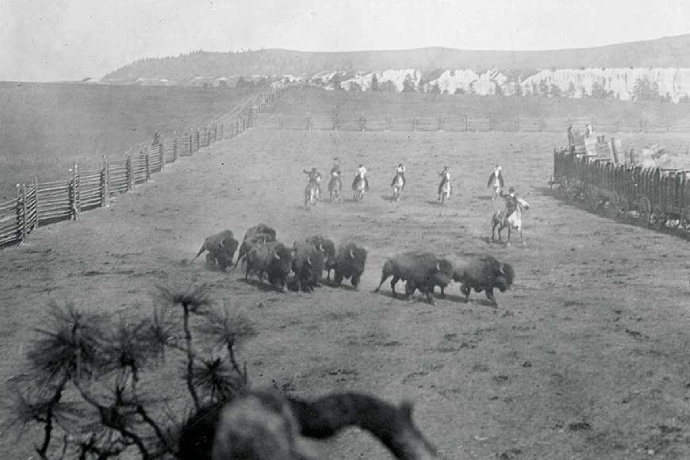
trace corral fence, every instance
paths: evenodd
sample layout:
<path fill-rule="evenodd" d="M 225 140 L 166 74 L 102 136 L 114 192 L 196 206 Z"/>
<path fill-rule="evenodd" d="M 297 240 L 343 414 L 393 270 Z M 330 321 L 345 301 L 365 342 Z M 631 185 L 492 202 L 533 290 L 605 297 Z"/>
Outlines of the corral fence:
<path fill-rule="evenodd" d="M 431 117 L 427 116 L 399 117 L 373 115 L 345 116 L 333 113 L 289 114 L 271 113 L 263 113 L 257 119 L 257 124 L 266 129 L 289 130 L 330 130 L 353 131 L 436 131 L 459 132 L 564 132 L 569 125 L 582 129 L 588 122 L 596 131 L 612 133 L 631 133 L 636 132 L 649 133 L 690 132 L 690 120 L 673 120 L 661 118 L 653 120 L 644 119 L 634 120 L 617 119 L 613 120 L 600 120 L 589 117 L 525 117 L 519 116 L 507 118 L 491 113 L 483 117 L 464 115 Z"/>
<path fill-rule="evenodd" d="M 572 203 L 581 205 L 593 212 L 601 212 L 611 218 L 660 230 L 664 229 L 680 231 L 686 237 L 690 235 L 690 171 L 652 167 L 645 167 L 631 162 L 619 163 L 611 159 L 599 158 L 592 155 L 572 153 L 566 149 L 555 149 L 554 154 L 554 173 L 549 183 L 550 187 L 555 187 L 557 195 Z"/>
<path fill-rule="evenodd" d="M 243 105 L 235 109 L 227 116 L 220 117 L 209 125 L 189 130 L 181 135 L 157 136 L 152 143 L 141 144 L 130 150 L 124 158 L 113 160 L 103 156 L 101 169 L 81 172 L 76 162 L 69 171 L 69 179 L 41 183 L 17 184 L 17 198 L 0 204 L 0 247 L 24 241 L 29 233 L 39 226 L 62 220 L 78 220 L 81 212 L 100 207 L 107 207 L 112 196 L 128 192 L 138 185 L 148 182 L 153 174 L 161 172 L 165 166 L 183 157 L 190 156 L 201 149 L 221 140 L 234 138 L 255 124 L 257 116 L 266 111 L 292 87 L 286 86 L 267 93 L 257 95 Z"/>

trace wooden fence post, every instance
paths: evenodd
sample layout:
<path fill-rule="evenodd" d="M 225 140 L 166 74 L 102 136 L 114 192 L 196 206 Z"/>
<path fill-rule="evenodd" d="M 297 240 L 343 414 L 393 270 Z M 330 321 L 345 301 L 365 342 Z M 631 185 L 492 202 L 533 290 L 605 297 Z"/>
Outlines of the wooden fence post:
<path fill-rule="evenodd" d="M 110 193 L 109 180 L 109 166 L 108 161 L 105 155 L 102 158 L 101 186 L 101 207 L 108 207 L 109 203 L 108 198 Z"/>
<path fill-rule="evenodd" d="M 69 192 L 69 197 L 71 213 L 71 220 L 79 220 L 80 209 L 79 190 L 79 179 L 78 166 L 76 162 L 75 162 L 72 169 L 70 171 L 71 179 L 70 177 Z"/>
<path fill-rule="evenodd" d="M 38 226 L 39 218 L 38 197 L 38 181 L 36 177 L 35 176 L 33 181 L 34 187 L 34 195 L 35 215 L 35 219 L 33 227 L 32 225 L 32 230 L 36 229 Z"/>
<path fill-rule="evenodd" d="M 392 129 L 392 117 L 389 115 L 387 115 L 386 120 L 386 129 L 387 131 L 391 131 Z"/>
<path fill-rule="evenodd" d="M 147 146 L 143 149 L 145 164 L 145 180 L 146 182 L 150 181 L 151 175 L 150 154 L 150 148 Z M 140 157 L 141 159 L 141 154 L 142 152 L 140 150 Z"/>
<path fill-rule="evenodd" d="M 359 119 L 359 123 L 360 131 L 366 131 L 367 123 L 367 119 L 362 114 Z"/>
<path fill-rule="evenodd" d="M 417 120 L 416 115 L 413 115 L 412 122 L 412 131 L 416 131 L 417 129 Z"/>
<path fill-rule="evenodd" d="M 131 153 L 129 151 L 127 154 L 126 162 L 126 166 L 127 186 L 126 191 L 128 192 L 132 191 L 133 187 L 133 169 Z"/>
<path fill-rule="evenodd" d="M 445 121 L 443 117 L 439 116 L 438 119 L 438 131 L 443 131 L 444 129 L 444 121 Z"/>
<path fill-rule="evenodd" d="M 520 117 L 519 112 L 516 117 L 515 122 L 517 132 L 520 132 L 521 127 L 520 126 Z"/>
<path fill-rule="evenodd" d="M 162 171 L 165 165 L 165 156 L 164 145 L 165 144 L 161 143 L 157 146 L 159 147 L 160 167 L 160 171 Z"/>
<path fill-rule="evenodd" d="M 27 221 L 26 192 L 24 184 L 16 184 L 17 208 L 17 230 L 20 241 L 22 244 L 26 239 L 28 231 L 27 226 Z"/>
<path fill-rule="evenodd" d="M 465 127 L 465 132 L 468 132 L 469 128 L 469 123 L 468 116 L 466 115 L 464 115 Z"/>

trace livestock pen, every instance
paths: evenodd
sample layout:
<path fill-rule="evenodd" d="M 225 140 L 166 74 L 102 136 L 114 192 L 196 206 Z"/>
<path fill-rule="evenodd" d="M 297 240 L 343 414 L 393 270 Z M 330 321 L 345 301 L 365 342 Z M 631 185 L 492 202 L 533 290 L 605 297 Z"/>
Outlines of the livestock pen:
<path fill-rule="evenodd" d="M 123 159 L 112 160 L 103 155 L 101 169 L 81 172 L 78 164 L 74 163 L 67 179 L 41 183 L 36 180 L 29 184 L 16 184 L 16 199 L 0 203 L 0 247 L 24 241 L 29 233 L 39 226 L 62 220 L 78 220 L 80 212 L 99 207 L 107 207 L 111 196 L 131 191 L 135 186 L 148 182 L 153 174 L 162 171 L 167 164 L 173 163 L 182 157 L 188 156 L 220 140 L 234 138 L 253 125 L 258 114 L 266 111 L 291 87 L 285 86 L 268 93 L 258 95 L 247 103 L 205 126 L 180 134 L 174 133 L 169 136 L 161 136 L 152 143 L 140 144 L 131 149 Z"/>

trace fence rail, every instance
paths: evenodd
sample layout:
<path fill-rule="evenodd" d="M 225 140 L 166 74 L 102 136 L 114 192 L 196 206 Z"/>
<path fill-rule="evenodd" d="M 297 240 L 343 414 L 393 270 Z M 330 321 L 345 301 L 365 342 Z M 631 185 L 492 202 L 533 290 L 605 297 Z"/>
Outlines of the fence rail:
<path fill-rule="evenodd" d="M 141 144 L 131 149 L 124 159 L 111 160 L 104 156 L 101 169 L 82 172 L 76 162 L 69 171 L 68 179 L 39 183 L 35 181 L 31 184 L 17 184 L 16 198 L 0 204 L 0 247 L 25 241 L 29 233 L 39 226 L 61 220 L 77 220 L 81 211 L 108 206 L 111 197 L 130 191 L 137 185 L 148 182 L 153 174 L 161 172 L 167 164 L 173 163 L 182 157 L 191 156 L 199 150 L 221 140 L 234 138 L 254 125 L 257 119 L 292 87 L 286 86 L 267 93 L 259 94 L 227 114 L 218 118 L 209 125 L 191 129 L 181 135 L 163 136 L 157 139 L 151 144 Z"/>
<path fill-rule="evenodd" d="M 437 131 L 460 132 L 488 132 L 492 131 L 511 132 L 565 132 L 569 125 L 583 128 L 586 122 L 599 131 L 613 134 L 639 132 L 645 133 L 690 132 L 690 120 L 677 120 L 672 122 L 668 120 L 601 120 L 583 117 L 528 117 L 500 118 L 493 114 L 483 117 L 471 117 L 463 115 L 450 117 L 419 117 L 395 118 L 388 116 L 357 116 L 350 118 L 344 118 L 335 114 L 322 113 L 301 115 L 296 114 L 262 113 L 257 118 L 257 124 L 266 129 L 293 130 L 330 130 L 353 131 Z"/>

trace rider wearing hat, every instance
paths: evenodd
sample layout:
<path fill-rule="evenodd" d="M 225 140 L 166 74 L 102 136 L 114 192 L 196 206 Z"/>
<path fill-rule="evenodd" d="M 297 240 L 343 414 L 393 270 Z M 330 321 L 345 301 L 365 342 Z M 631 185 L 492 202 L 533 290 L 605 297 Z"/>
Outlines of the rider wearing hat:
<path fill-rule="evenodd" d="M 518 200 L 515 189 L 512 187 L 510 187 L 508 192 L 505 196 L 501 190 L 501 195 L 504 199 L 506 204 L 506 217 L 511 215 L 510 214 L 517 208 L 518 204 Z"/>
<path fill-rule="evenodd" d="M 369 185 L 368 180 L 366 177 L 366 173 L 367 171 L 363 164 L 360 164 L 358 167 L 356 176 L 355 177 L 352 184 L 352 190 L 356 190 L 357 183 L 361 180 L 362 181 L 364 181 L 365 186 L 365 190 L 368 191 L 369 189 Z"/>
<path fill-rule="evenodd" d="M 401 177 L 403 182 L 401 190 L 404 190 L 404 188 L 406 184 L 406 180 L 404 174 L 406 170 L 405 164 L 401 163 L 397 166 L 396 171 L 396 177 L 395 175 L 392 181 L 391 186 L 392 188 L 395 184 L 396 178 L 399 174 Z"/>
<path fill-rule="evenodd" d="M 450 181 L 450 173 L 449 168 L 448 166 L 444 166 L 444 168 L 439 174 L 442 178 L 438 188 L 438 194 L 440 195 L 442 192 L 442 188 L 446 182 Z"/>
<path fill-rule="evenodd" d="M 316 184 L 317 188 L 317 195 L 320 200 L 321 188 L 320 184 L 322 176 L 318 171 L 316 167 L 312 167 L 311 171 L 305 170 L 302 171 L 308 175 L 309 180 L 307 188 L 312 184 Z"/>

